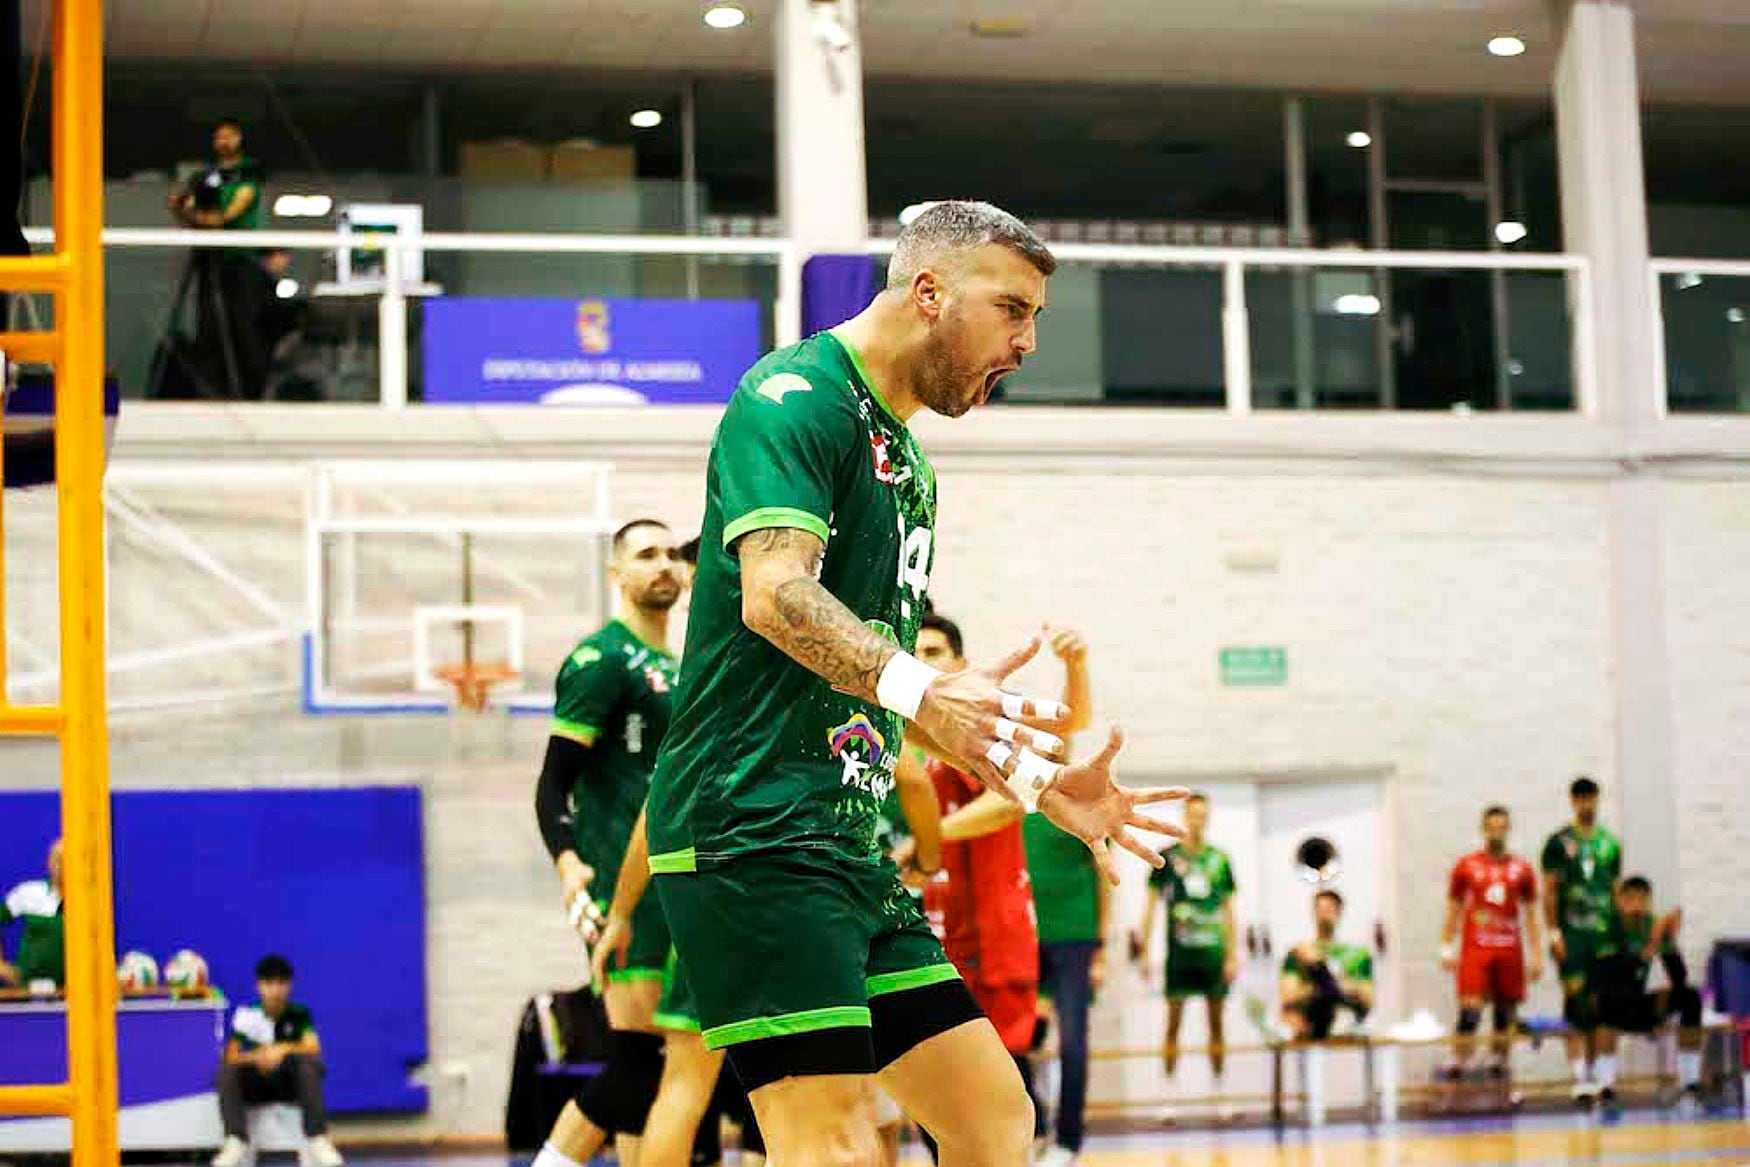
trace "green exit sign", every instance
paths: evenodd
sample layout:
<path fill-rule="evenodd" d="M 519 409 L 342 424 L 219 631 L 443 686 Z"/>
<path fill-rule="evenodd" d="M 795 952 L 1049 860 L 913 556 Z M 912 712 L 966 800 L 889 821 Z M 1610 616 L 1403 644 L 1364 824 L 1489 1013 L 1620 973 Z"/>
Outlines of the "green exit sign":
<path fill-rule="evenodd" d="M 1226 686 L 1281 686 L 1287 683 L 1287 661 L 1285 648 L 1276 646 L 1247 646 L 1243 647 L 1222 647 L 1219 652 L 1219 665 L 1222 684 Z"/>

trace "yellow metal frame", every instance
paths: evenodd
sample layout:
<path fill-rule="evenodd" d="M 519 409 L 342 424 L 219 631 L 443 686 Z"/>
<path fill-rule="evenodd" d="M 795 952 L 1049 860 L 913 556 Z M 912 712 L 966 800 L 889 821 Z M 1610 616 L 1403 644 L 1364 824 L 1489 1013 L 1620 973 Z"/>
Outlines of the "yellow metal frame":
<path fill-rule="evenodd" d="M 0 1114 L 69 1115 L 73 1125 L 72 1167 L 115 1167 L 118 1161 L 115 1014 L 116 999 L 105 667 L 102 485 L 105 459 L 102 213 L 102 0 L 53 0 L 52 178 L 55 254 L 0 258 L 0 291 L 53 293 L 57 328 L 47 333 L 0 333 L 0 347 L 16 360 L 51 360 L 56 366 L 55 412 L 61 690 L 58 707 L 14 707 L 6 704 L 4 652 L 0 650 L 0 735 L 57 735 L 60 739 L 67 975 L 68 1083 L 0 1088 Z M 4 540 L 0 536 L 0 585 L 3 590 Z"/>

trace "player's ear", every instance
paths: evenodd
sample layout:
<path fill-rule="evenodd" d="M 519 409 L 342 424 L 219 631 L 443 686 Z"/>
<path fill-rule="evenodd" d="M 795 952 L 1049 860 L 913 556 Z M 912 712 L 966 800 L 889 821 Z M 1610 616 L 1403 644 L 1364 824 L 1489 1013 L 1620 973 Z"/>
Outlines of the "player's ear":
<path fill-rule="evenodd" d="M 911 296 L 914 304 L 926 319 L 933 321 L 940 315 L 946 293 L 946 289 L 940 274 L 932 268 L 926 267 L 915 275 L 910 286 Z"/>

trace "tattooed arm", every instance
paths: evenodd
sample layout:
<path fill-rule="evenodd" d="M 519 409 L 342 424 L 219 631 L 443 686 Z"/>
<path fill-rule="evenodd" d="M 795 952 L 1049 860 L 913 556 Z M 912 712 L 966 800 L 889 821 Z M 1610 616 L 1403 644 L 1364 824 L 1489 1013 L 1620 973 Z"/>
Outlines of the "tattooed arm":
<path fill-rule="evenodd" d="M 883 667 L 898 648 L 867 625 L 821 584 L 817 577 L 826 547 L 815 534 L 789 527 L 753 531 L 736 541 L 742 587 L 742 618 L 747 627 L 837 688 L 873 703 L 876 698 L 876 686 Z"/>

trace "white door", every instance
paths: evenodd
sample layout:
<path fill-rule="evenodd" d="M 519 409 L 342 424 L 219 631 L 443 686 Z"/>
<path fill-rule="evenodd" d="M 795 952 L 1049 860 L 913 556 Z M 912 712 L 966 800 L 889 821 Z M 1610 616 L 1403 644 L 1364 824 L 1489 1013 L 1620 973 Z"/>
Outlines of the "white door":
<path fill-rule="evenodd" d="M 1374 953 L 1375 1003 L 1373 1018 L 1376 1027 L 1397 1019 L 1393 979 L 1389 974 L 1395 954 L 1387 921 L 1391 918 L 1389 861 L 1382 781 L 1296 782 L 1267 783 L 1259 788 L 1260 856 L 1263 873 L 1257 888 L 1261 901 L 1262 935 L 1268 938 L 1271 956 L 1268 992 L 1273 1003 L 1275 974 L 1290 948 L 1316 935 L 1311 906 L 1317 888 L 1301 876 L 1296 856 L 1303 841 L 1316 836 L 1327 840 L 1336 847 L 1340 871 L 1330 886 L 1341 895 L 1345 904 L 1337 935 L 1343 941 L 1364 946 Z M 1333 1057 L 1328 1073 L 1330 1103 L 1335 1106 L 1349 1104 L 1360 1099 L 1361 1066 L 1358 1056 Z M 1382 934 L 1387 944 L 1383 954 L 1377 945 Z"/>
<path fill-rule="evenodd" d="M 1111 981 L 1091 1019 L 1092 1044 L 1095 1049 L 1159 1049 L 1165 1030 L 1164 974 L 1166 926 L 1163 911 L 1157 904 L 1150 949 L 1137 966 L 1126 962 L 1128 933 L 1139 929 L 1148 887 L 1148 869 L 1139 861 L 1124 855 L 1123 882 L 1112 890 L 1108 935 Z M 1252 782 L 1207 783 L 1196 788 L 1211 800 L 1207 841 L 1227 853 L 1233 865 L 1237 890 L 1235 901 L 1238 938 L 1243 950 L 1248 922 L 1255 916 L 1258 903 L 1254 891 L 1261 877 L 1258 787 Z M 1208 1058 L 1200 1053 L 1182 1057 L 1175 1080 L 1168 1082 L 1158 1056 L 1095 1063 L 1091 1094 L 1096 1097 L 1122 1097 L 1137 1104 L 1170 1098 L 1187 1111 L 1199 1108 L 1213 1087 Z M 1268 1089 L 1267 1068 L 1261 1059 L 1229 1058 L 1225 1088 L 1230 1094 L 1263 1095 Z M 1180 1034 L 1180 1045 L 1201 1048 L 1209 1044 L 1204 1002 L 1189 1002 Z M 1243 997 L 1237 992 L 1228 996 L 1224 1013 L 1227 1042 L 1253 1044 L 1243 1012 Z M 1180 822 L 1177 809 L 1161 817 Z"/>

